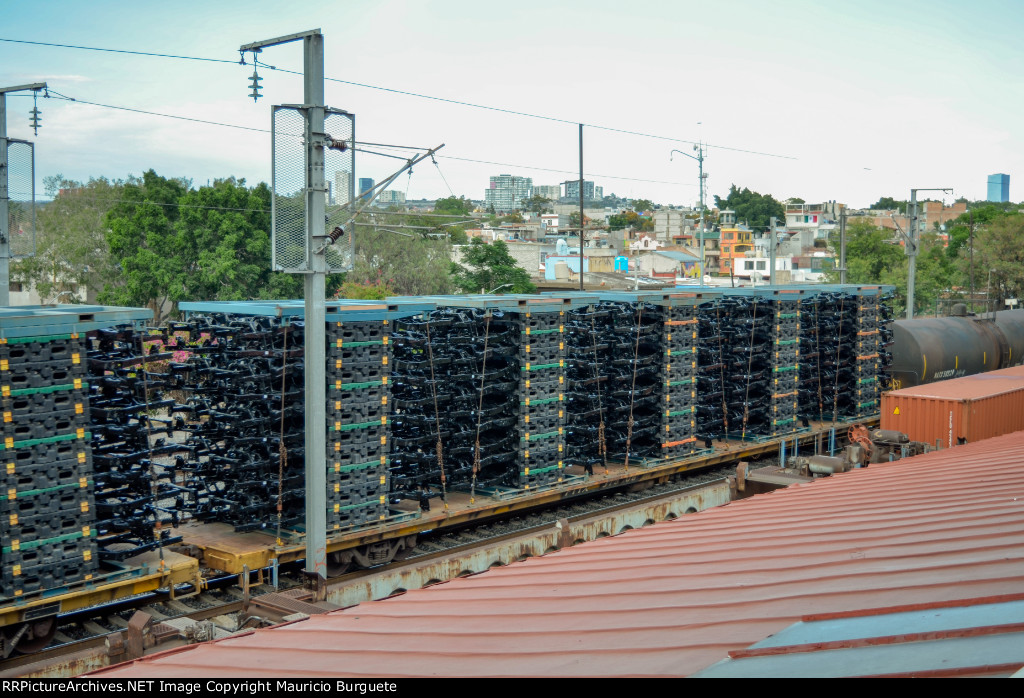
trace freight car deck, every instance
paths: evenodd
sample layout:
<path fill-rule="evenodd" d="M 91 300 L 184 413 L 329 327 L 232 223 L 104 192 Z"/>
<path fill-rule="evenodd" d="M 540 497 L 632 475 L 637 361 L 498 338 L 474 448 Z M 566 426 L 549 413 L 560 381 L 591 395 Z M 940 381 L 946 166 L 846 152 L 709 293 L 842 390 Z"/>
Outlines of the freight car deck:
<path fill-rule="evenodd" d="M 834 424 L 813 421 L 810 428 L 801 433 L 759 442 L 731 439 L 715 442 L 711 451 L 687 458 L 647 463 L 609 461 L 607 471 L 597 466 L 593 476 L 585 479 L 582 466 L 569 467 L 567 481 L 537 491 L 505 492 L 494 495 L 457 490 L 447 492 L 447 508 L 438 491 L 430 501 L 430 511 L 419 511 L 416 500 L 405 500 L 392 511 L 394 515 L 389 520 L 328 537 L 327 546 L 329 555 L 348 552 L 371 562 L 386 563 L 404 549 L 411 549 L 416 535 L 453 529 L 469 524 L 508 517 L 568 500 L 597 495 L 619 488 L 663 481 L 673 475 L 729 463 L 778 455 L 784 441 L 786 453 L 826 448 L 833 433 L 832 443 L 837 443 L 854 423 L 873 425 L 879 420 L 875 417 Z M 199 559 L 205 567 L 232 574 L 300 560 L 305 557 L 305 547 L 301 532 L 286 530 L 279 545 L 274 531 L 236 533 L 230 525 L 222 523 L 192 523 L 178 528 L 176 533 L 182 537 L 184 549 Z"/>
<path fill-rule="evenodd" d="M 13 628 L 23 623 L 48 622 L 57 615 L 167 587 L 174 597 L 176 586 L 189 585 L 187 595 L 197 593 L 201 586 L 199 560 L 168 550 L 155 550 L 127 559 L 114 571 L 101 571 L 87 582 L 53 588 L 15 598 L 0 598 L 0 629 Z"/>

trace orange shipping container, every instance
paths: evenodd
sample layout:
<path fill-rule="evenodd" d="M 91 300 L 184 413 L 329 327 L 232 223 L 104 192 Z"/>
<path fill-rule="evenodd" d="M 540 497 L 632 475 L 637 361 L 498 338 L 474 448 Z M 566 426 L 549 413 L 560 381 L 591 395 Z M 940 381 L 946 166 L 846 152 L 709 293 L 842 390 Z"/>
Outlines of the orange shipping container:
<path fill-rule="evenodd" d="M 910 439 L 944 447 L 973 442 L 1017 431 L 1024 430 L 1024 367 L 1020 366 L 883 393 L 880 427 L 906 433 Z"/>

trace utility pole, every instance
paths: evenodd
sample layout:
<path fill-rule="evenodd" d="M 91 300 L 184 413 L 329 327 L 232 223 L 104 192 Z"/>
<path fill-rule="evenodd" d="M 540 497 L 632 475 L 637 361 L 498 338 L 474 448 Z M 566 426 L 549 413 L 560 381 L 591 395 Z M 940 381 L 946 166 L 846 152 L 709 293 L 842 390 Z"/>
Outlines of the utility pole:
<path fill-rule="evenodd" d="M 579 209 L 580 219 L 579 242 L 579 269 L 580 291 L 584 291 L 584 183 L 583 156 L 583 124 L 579 123 Z"/>
<path fill-rule="evenodd" d="M 969 271 L 970 281 L 971 314 L 975 313 L 975 290 L 974 267 L 974 233 L 973 210 L 969 210 L 970 256 Z"/>
<path fill-rule="evenodd" d="M 8 145 L 6 115 L 6 94 L 23 91 L 38 91 L 46 88 L 47 84 L 43 82 L 0 88 L 0 306 L 10 306 L 10 266 L 11 250 L 10 245 L 9 174 Z M 38 111 L 33 109 L 33 119 L 34 125 L 38 118 Z"/>
<path fill-rule="evenodd" d="M 918 244 L 919 238 L 917 220 L 917 191 L 939 191 L 952 193 L 952 188 L 923 188 L 911 190 L 911 197 L 908 207 L 908 227 L 906 253 L 908 257 L 907 314 L 907 319 L 913 319 L 914 313 L 915 282 L 916 268 L 916 257 L 918 253 Z"/>
<path fill-rule="evenodd" d="M 704 246 L 705 214 L 705 184 L 706 176 L 703 170 L 704 152 L 704 148 L 702 144 L 694 144 L 693 150 L 699 153 L 695 156 L 676 149 L 670 150 L 670 162 L 674 153 L 678 153 L 697 161 L 699 166 L 699 188 L 700 228 L 698 234 L 699 238 L 699 263 L 700 285 L 703 286 L 704 282 L 704 265 L 705 261 Z"/>
<path fill-rule="evenodd" d="M 844 207 L 840 214 L 840 224 L 839 239 L 840 255 L 839 262 L 840 284 L 847 284 L 846 250 L 846 227 L 847 217 L 846 208 Z"/>
<path fill-rule="evenodd" d="M 776 255 L 777 237 L 776 233 L 777 217 L 770 217 L 769 236 L 769 283 L 773 285 L 776 283 Z"/>
<path fill-rule="evenodd" d="M 319 590 L 326 581 L 326 392 L 325 364 L 326 356 L 325 280 L 327 271 L 327 258 L 322 254 L 309 254 L 309 269 L 304 274 L 305 345 L 304 349 L 305 427 L 305 485 L 306 571 Z M 306 249 L 311 251 L 325 242 L 325 203 L 324 134 L 325 109 L 324 96 L 324 40 L 319 28 L 308 31 L 244 45 L 239 48 L 240 53 L 260 51 L 265 48 L 301 40 L 303 44 L 304 68 L 304 98 L 302 106 L 306 113 L 303 141 L 307 149 L 305 181 L 306 229 Z"/>

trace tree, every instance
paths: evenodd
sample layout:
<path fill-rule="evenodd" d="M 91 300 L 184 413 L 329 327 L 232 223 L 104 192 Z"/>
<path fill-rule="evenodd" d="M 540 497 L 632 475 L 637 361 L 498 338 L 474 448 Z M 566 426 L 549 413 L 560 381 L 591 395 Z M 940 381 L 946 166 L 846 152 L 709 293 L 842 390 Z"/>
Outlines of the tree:
<path fill-rule="evenodd" d="M 381 224 L 380 228 L 360 227 L 356 240 L 356 254 L 352 271 L 346 277 L 347 282 L 377 289 L 386 289 L 386 295 L 437 295 L 451 293 L 452 283 L 449 275 L 451 260 L 451 249 L 449 241 L 422 236 L 414 232 L 398 229 L 392 230 Z M 356 288 L 349 286 L 347 292 L 352 292 Z"/>
<path fill-rule="evenodd" d="M 488 244 L 475 237 L 468 248 L 464 251 L 462 265 L 452 264 L 453 280 L 463 293 L 484 293 L 497 290 L 503 293 L 534 293 L 536 289 L 527 271 L 517 264 L 510 254 L 506 242 L 499 240 Z"/>
<path fill-rule="evenodd" d="M 847 283 L 856 284 L 886 284 L 895 286 L 897 298 L 892 306 L 897 317 L 905 311 L 908 281 L 908 264 L 904 248 L 893 241 L 895 232 L 874 225 L 866 219 L 852 219 L 847 227 L 846 240 Z M 915 269 L 915 309 L 932 309 L 937 298 L 948 296 L 958 284 L 961 277 L 944 252 L 942 243 L 934 233 L 921 234 Z M 826 277 L 830 283 L 839 283 L 840 271 L 829 271 Z M 833 233 L 830 242 L 838 259 L 838 233 Z"/>
<path fill-rule="evenodd" d="M 612 215 L 608 218 L 609 228 L 611 231 L 629 228 L 639 228 L 641 224 L 641 218 L 635 211 L 629 210 L 625 210 L 620 213 Z"/>
<path fill-rule="evenodd" d="M 43 302 L 76 302 L 75 290 L 85 288 L 87 302 L 95 302 L 96 296 L 109 283 L 114 283 L 119 277 L 119 271 L 111 259 L 105 236 L 104 216 L 122 195 L 123 182 L 112 182 L 104 178 L 91 179 L 85 184 L 68 180 L 60 174 L 44 178 L 45 192 L 54 199 L 37 210 L 36 256 L 15 261 L 11 268 L 11 280 L 34 285 Z"/>
<path fill-rule="evenodd" d="M 855 284 L 877 284 L 896 267 L 905 265 L 905 255 L 901 246 L 892 242 L 894 232 L 875 226 L 867 219 L 851 219 L 846 228 L 846 250 L 847 282 Z M 838 241 L 838 232 L 832 232 L 830 242 L 837 259 L 839 258 Z M 838 283 L 839 271 L 829 271 L 829 282 Z"/>
<path fill-rule="evenodd" d="M 475 207 L 472 201 L 468 200 L 461 196 L 459 197 L 451 196 L 446 198 L 440 199 L 435 202 L 434 212 L 440 214 L 449 214 L 454 216 L 465 217 L 471 214 Z"/>
<path fill-rule="evenodd" d="M 107 285 L 99 301 L 120 305 L 146 305 L 153 308 L 157 324 L 177 312 L 178 301 L 302 298 L 302 276 L 271 271 L 270 191 L 265 183 L 247 189 L 245 181 L 227 178 L 193 191 L 186 180 L 163 178 L 150 169 L 138 180 L 125 184 L 122 200 L 108 212 L 106 237 L 112 258 L 121 268 L 120 283 Z M 339 274 L 327 277 L 327 294 L 332 294 L 342 283 Z"/>
<path fill-rule="evenodd" d="M 634 199 L 631 205 L 634 212 L 641 213 L 653 210 L 654 206 L 653 202 L 651 200 L 643 199 Z"/>
<path fill-rule="evenodd" d="M 729 209 L 735 211 L 737 221 L 744 222 L 752 228 L 767 228 L 771 217 L 775 217 L 780 220 L 785 220 L 785 207 L 770 195 L 763 195 L 745 188 L 741 190 L 732 184 L 728 196 L 724 199 L 715 194 L 715 206 L 721 210 Z"/>
<path fill-rule="evenodd" d="M 876 203 L 870 206 L 870 209 L 881 210 L 890 210 L 895 209 L 902 213 L 906 213 L 907 204 L 908 202 L 904 200 L 896 200 L 891 197 L 881 197 Z"/>
<path fill-rule="evenodd" d="M 551 202 L 551 199 L 543 196 L 536 195 L 531 197 L 525 202 L 527 210 L 533 212 L 542 214 L 551 211 L 548 206 Z"/>
<path fill-rule="evenodd" d="M 1021 243 L 1024 238 L 1024 214 L 1014 212 L 1004 214 L 978 226 L 975 231 L 974 260 L 975 273 L 981 275 L 976 282 L 976 288 L 988 283 L 989 269 L 991 273 L 992 286 L 990 296 L 997 301 L 997 307 L 1002 307 L 1002 302 L 1008 298 L 1020 298 L 1024 291 L 1024 247 Z M 969 261 L 965 255 L 961 255 L 959 266 L 962 273 L 967 273 Z"/>

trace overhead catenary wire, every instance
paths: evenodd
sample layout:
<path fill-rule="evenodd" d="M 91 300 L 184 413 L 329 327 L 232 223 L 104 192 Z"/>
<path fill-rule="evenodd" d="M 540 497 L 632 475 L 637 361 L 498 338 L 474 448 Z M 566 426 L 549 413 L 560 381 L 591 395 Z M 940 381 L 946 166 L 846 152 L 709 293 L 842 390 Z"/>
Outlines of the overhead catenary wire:
<path fill-rule="evenodd" d="M 65 95 L 50 89 L 51 97 L 73 103 L 117 110 L 196 123 L 261 133 L 271 133 L 270 129 L 228 123 L 116 105 L 105 104 Z M 543 172 L 562 174 L 575 174 L 575 172 L 563 169 L 516 163 L 511 163 L 462 157 L 449 155 L 438 155 L 437 157 L 463 162 L 494 165 Z M 687 182 L 668 181 L 599 173 L 588 173 L 590 176 L 623 181 L 689 187 L 698 186 Z M 427 150 L 423 147 L 373 144 L 356 141 L 352 145 L 353 149 L 368 154 L 383 157 L 406 159 L 406 157 L 357 148 L 361 145 L 372 145 L 379 147 L 413 150 Z"/>
<path fill-rule="evenodd" d="M 326 81 L 434 101 L 510 115 L 571 125 L 580 125 L 593 129 L 634 136 L 693 145 L 699 144 L 692 140 L 584 122 L 578 119 L 569 119 L 459 100 L 337 78 L 325 77 Z M 236 65 L 246 65 L 244 57 L 240 60 L 231 60 L 118 49 L 1 38 L 0 41 L 81 50 L 97 51 L 164 58 L 199 61 Z M 792 156 L 734 147 L 705 143 L 701 143 L 704 147 L 788 160 L 799 160 Z M 301 76 L 302 72 L 259 63 L 261 67 L 278 72 Z"/>

